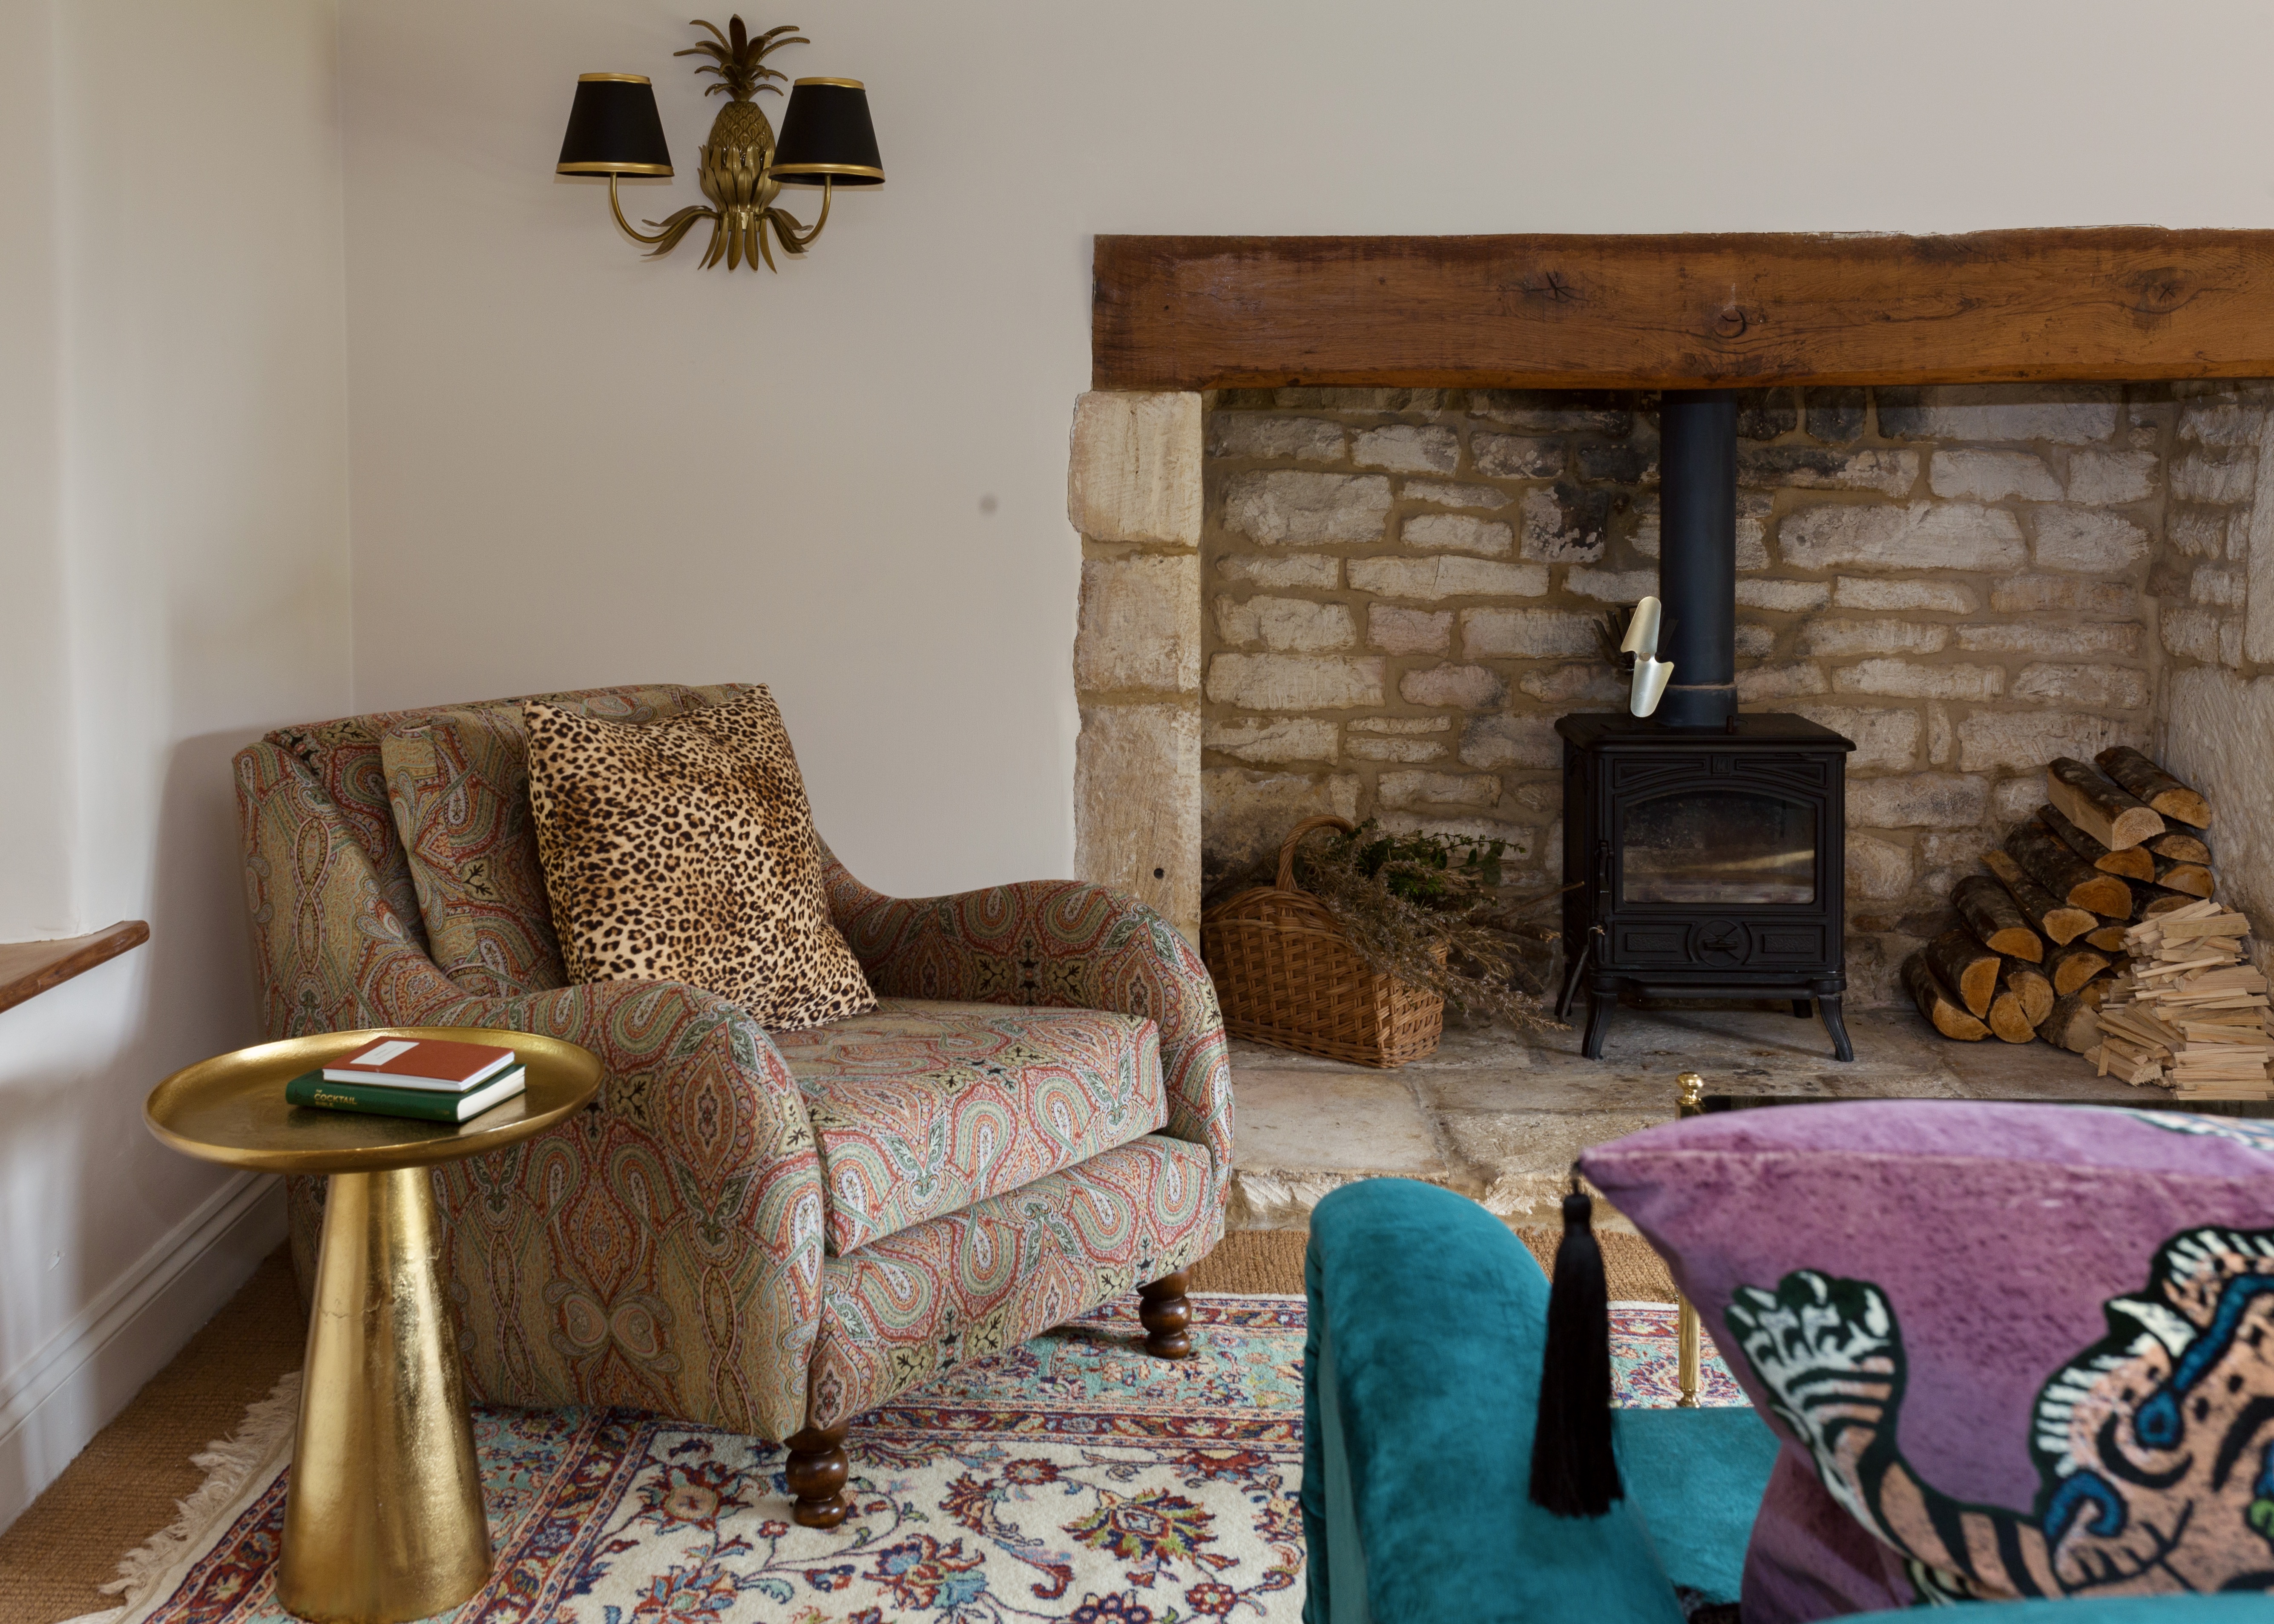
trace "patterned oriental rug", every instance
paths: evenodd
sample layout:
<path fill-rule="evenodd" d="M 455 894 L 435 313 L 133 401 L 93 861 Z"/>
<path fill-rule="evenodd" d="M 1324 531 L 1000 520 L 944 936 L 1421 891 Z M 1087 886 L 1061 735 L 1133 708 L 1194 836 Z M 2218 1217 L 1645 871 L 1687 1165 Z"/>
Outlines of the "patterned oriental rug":
<path fill-rule="evenodd" d="M 489 1587 L 447 1618 L 458 1624 L 1003 1624 L 1037 1619 L 1085 1624 L 1206 1624 L 1209 1620 L 1296 1620 L 1304 1598 L 1300 1515 L 1302 1297 L 1195 1296 L 1193 1358 L 1172 1365 L 1144 1356 L 1133 1297 L 945 1378 L 856 1421 L 850 1444 L 855 1515 L 836 1531 L 804 1530 L 787 1520 L 779 1449 L 741 1436 L 620 1410 L 476 1409 L 476 1431 L 498 1560 Z M 177 1525 L 121 1566 L 129 1605 L 77 1624 L 289 1624 L 272 1591 L 297 1379 L 253 1410 L 242 1434 L 199 1460 L 214 1473 Z M 1676 1397 L 1674 1305 L 1615 1304 L 1612 1345 L 1622 1404 L 1668 1406 Z M 1744 1402 L 1718 1358 L 1708 1360 L 1705 1402 Z"/>

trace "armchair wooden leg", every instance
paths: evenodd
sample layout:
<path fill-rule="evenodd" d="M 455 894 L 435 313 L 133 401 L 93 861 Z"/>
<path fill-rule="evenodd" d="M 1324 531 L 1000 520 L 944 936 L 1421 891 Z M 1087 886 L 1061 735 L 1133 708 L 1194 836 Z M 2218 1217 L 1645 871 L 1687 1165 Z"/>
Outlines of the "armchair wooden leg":
<path fill-rule="evenodd" d="M 792 1519 L 801 1526 L 825 1530 L 838 1527 L 850 1512 L 850 1501 L 842 1491 L 848 1476 L 849 1460 L 843 1445 L 848 1430 L 846 1424 L 829 1428 L 807 1427 L 787 1440 L 787 1482 L 794 1498 Z"/>
<path fill-rule="evenodd" d="M 1161 1358 L 1181 1359 L 1189 1357 L 1193 1349 L 1188 1331 L 1191 1315 L 1187 1296 L 1189 1272 L 1181 1270 L 1139 1287 L 1141 1320 L 1148 1334 L 1144 1346 L 1148 1353 Z"/>

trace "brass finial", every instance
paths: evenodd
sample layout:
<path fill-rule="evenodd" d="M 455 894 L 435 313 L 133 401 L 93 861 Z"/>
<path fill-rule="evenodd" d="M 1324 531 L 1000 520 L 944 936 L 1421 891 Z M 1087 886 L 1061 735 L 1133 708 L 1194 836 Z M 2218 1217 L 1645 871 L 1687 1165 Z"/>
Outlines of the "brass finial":
<path fill-rule="evenodd" d="M 1694 1071 L 1685 1071 L 1677 1076 L 1677 1100 L 1680 1116 L 1696 1115 L 1701 1110 L 1704 1093 L 1704 1079 L 1701 1074 Z"/>

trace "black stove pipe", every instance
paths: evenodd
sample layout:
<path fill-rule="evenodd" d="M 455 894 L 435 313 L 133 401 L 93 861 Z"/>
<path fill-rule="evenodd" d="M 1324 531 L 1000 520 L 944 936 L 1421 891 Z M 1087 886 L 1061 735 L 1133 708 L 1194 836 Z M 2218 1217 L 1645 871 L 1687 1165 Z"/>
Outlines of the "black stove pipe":
<path fill-rule="evenodd" d="M 1662 396 L 1660 595 L 1668 626 L 1658 655 L 1674 665 L 1671 679 L 1655 714 L 1660 724 L 1675 727 L 1723 727 L 1737 712 L 1734 677 L 1735 613 L 1736 397 L 1731 391 L 1668 391 Z"/>

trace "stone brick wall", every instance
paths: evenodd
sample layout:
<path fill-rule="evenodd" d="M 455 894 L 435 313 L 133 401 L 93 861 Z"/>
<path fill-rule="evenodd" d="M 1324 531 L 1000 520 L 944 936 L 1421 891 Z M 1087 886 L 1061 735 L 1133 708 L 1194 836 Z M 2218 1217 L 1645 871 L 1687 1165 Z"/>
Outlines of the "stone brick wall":
<path fill-rule="evenodd" d="M 2161 759 L 2210 797 L 2214 810 L 2213 843 L 2220 898 L 2255 915 L 2263 949 L 2274 921 L 2274 384 L 2252 383 L 2180 385 L 2171 455 L 2169 502 L 2162 545 L 2150 576 L 2150 591 L 2161 606 L 2160 642 L 2165 667 L 2159 710 Z"/>
<path fill-rule="evenodd" d="M 1943 914 L 1948 887 L 2011 823 L 2039 805 L 2046 759 L 2154 740 L 2163 652 L 2225 671 L 2259 647 L 2274 666 L 2274 591 L 2257 632 L 2236 581 L 2236 508 L 2250 499 L 2268 413 L 2259 396 L 2114 386 L 1764 392 L 1747 395 L 1740 421 L 1738 685 L 1746 710 L 1797 711 L 1857 741 L 1850 769 L 1849 969 L 1859 1002 L 1888 1000 L 1893 967 Z M 1596 618 L 1657 589 L 1657 436 L 1653 395 L 1371 389 L 1225 391 L 1209 404 L 1201 540 L 1202 861 L 1211 877 L 1271 850 L 1291 823 L 1316 810 L 1510 839 L 1520 874 L 1552 878 L 1560 866 L 1560 714 L 1621 705 L 1623 691 L 1596 650 Z M 2157 623 L 2158 599 L 2184 572 L 2186 604 Z M 2274 555 L 2274 499 L 2262 529 Z"/>

